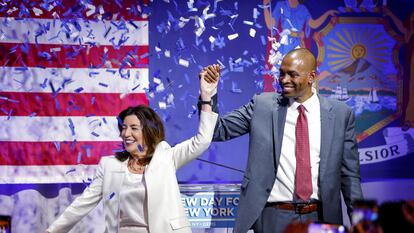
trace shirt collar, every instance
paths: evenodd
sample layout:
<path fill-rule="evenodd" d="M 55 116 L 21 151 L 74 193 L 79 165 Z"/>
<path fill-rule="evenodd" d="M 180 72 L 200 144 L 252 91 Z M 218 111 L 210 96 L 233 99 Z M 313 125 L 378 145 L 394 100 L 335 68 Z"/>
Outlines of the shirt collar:
<path fill-rule="evenodd" d="M 312 88 L 312 96 L 304 102 L 302 103 L 296 102 L 293 98 L 289 98 L 289 102 L 290 108 L 297 110 L 298 106 L 302 104 L 305 108 L 306 112 L 310 113 L 311 111 L 316 109 L 319 100 L 317 96 L 316 89 Z"/>

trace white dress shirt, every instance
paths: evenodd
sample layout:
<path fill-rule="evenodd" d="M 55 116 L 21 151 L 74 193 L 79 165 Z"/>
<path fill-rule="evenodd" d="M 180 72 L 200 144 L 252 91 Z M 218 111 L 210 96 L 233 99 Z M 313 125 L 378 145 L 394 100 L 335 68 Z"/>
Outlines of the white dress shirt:
<path fill-rule="evenodd" d="M 282 142 L 281 153 L 277 171 L 276 179 L 267 202 L 282 202 L 295 201 L 294 190 L 296 164 L 295 147 L 296 139 L 295 135 L 296 129 L 296 123 L 299 112 L 296 108 L 301 104 L 291 99 L 287 111 L 283 137 Z M 310 157 L 312 180 L 312 186 L 313 192 L 311 196 L 312 199 L 318 199 L 318 180 L 320 156 L 321 132 L 320 103 L 315 91 L 313 89 L 313 95 L 307 100 L 303 104 L 306 110 L 306 114 L 308 122 L 310 153 Z"/>

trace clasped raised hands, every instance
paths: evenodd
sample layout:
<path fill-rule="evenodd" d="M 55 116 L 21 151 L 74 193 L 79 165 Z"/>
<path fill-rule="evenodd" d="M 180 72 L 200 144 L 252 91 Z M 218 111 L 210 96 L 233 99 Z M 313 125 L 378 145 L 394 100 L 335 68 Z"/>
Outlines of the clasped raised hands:
<path fill-rule="evenodd" d="M 220 67 L 218 64 L 215 64 L 204 67 L 199 73 L 200 85 L 200 94 L 202 99 L 204 100 L 208 100 L 216 93 L 217 89 L 218 82 L 220 77 Z"/>

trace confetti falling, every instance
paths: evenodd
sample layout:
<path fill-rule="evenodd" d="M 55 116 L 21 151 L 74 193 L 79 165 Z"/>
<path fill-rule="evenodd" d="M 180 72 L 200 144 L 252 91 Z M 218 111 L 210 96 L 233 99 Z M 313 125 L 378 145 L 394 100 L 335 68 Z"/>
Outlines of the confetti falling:
<path fill-rule="evenodd" d="M 148 51 L 148 16 L 150 12 L 147 3 L 105 1 L 100 4 L 86 3 L 82 1 L 47 1 L 31 2 L 23 1 L 20 5 L 11 0 L 0 4 L 0 11 L 3 17 L 0 23 L 0 45 L 5 52 L 0 56 L 1 66 L 0 71 L 2 75 L 0 82 L 0 112 L 11 123 L 4 126 L 8 138 L 1 143 L 23 153 L 15 153 L 11 150 L 7 161 L 19 161 L 15 168 L 24 175 L 30 167 L 21 165 L 60 165 L 67 168 L 65 172 L 57 173 L 52 168 L 47 175 L 34 173 L 28 178 L 41 181 L 49 176 L 58 179 L 59 175 L 79 172 L 70 168 L 79 163 L 97 164 L 101 156 L 112 154 L 114 149 L 119 147 L 119 134 L 116 124 L 116 116 L 123 109 L 131 105 L 148 104 L 148 99 L 145 91 L 149 86 L 149 58 L 152 54 Z M 12 122 L 17 119 L 24 119 L 25 129 L 17 134 Z M 29 142 L 21 143 L 25 136 Z M 7 177 L 12 184 L 14 177 Z M 88 121 L 87 118 L 100 119 Z"/>
<path fill-rule="evenodd" d="M 155 21 L 154 29 L 160 39 L 151 45 L 147 36 L 137 36 L 144 32 L 148 32 L 148 21 L 142 20 L 152 13 L 146 4 L 140 4 L 136 7 L 119 7 L 120 2 L 106 3 L 100 5 L 84 4 L 80 7 L 63 7 L 66 3 L 32 4 L 24 9 L 7 6 L 10 16 L 24 16 L 28 19 L 16 20 L 10 18 L 0 23 L 6 25 L 30 26 L 33 30 L 17 31 L 3 31 L 0 36 L 9 41 L 14 37 L 26 38 L 23 43 L 6 48 L 10 55 L 6 64 L 19 64 L 12 72 L 21 72 L 20 76 L 14 75 L 15 89 L 51 94 L 49 98 L 43 96 L 37 101 L 38 107 L 28 109 L 24 116 L 33 118 L 51 116 L 50 126 L 54 128 L 53 116 L 65 117 L 66 140 L 53 140 L 58 153 L 44 157 L 62 159 L 62 154 L 69 154 L 75 163 L 90 161 L 97 163 L 100 155 L 114 153 L 118 145 L 109 148 L 95 143 L 90 147 L 86 147 L 85 139 L 98 142 L 109 136 L 104 129 L 112 127 L 112 134 L 117 135 L 116 120 L 108 116 L 114 117 L 125 107 L 139 103 L 148 103 L 147 97 L 166 124 L 166 131 L 179 135 L 191 135 L 194 129 L 195 119 L 190 124 L 178 119 L 188 119 L 197 114 L 196 108 L 198 84 L 197 74 L 203 66 L 218 62 L 222 68 L 219 89 L 233 95 L 242 93 L 247 96 L 263 88 L 262 76 L 265 71 L 263 52 L 254 46 L 244 46 L 248 44 L 264 46 L 262 40 L 267 41 L 262 25 L 260 6 L 255 5 L 250 12 L 242 12 L 240 2 L 212 1 L 187 3 L 174 1 L 166 2 L 152 2 L 166 9 Z M 102 120 L 86 123 L 86 128 L 75 119 L 82 117 L 96 117 Z M 19 114 L 16 108 L 1 108 L 10 119 Z M 154 74 L 149 74 L 148 69 L 149 60 L 156 66 Z M 7 97 L 11 100 L 17 100 L 16 105 L 22 104 L 23 99 Z M 139 45 L 149 45 L 149 49 L 142 49 Z M 46 19 L 40 23 L 34 16 Z M 145 92 L 146 96 L 143 100 L 140 95 Z M 34 82 L 34 77 L 42 77 Z M 29 60 L 31 55 L 35 64 Z M 100 116 L 105 116 L 105 123 Z"/>
<path fill-rule="evenodd" d="M 137 147 L 139 152 L 144 152 L 144 149 L 142 145 L 140 144 L 139 143 Z"/>
<path fill-rule="evenodd" d="M 71 168 L 70 170 L 66 171 L 65 175 L 69 175 L 67 174 L 72 173 L 76 171 L 76 168 Z"/>
<path fill-rule="evenodd" d="M 194 134 L 197 122 L 198 71 L 207 64 L 218 63 L 222 66 L 218 103 L 221 113 L 231 110 L 246 102 L 255 93 L 267 89 L 262 75 L 276 77 L 282 56 L 281 48 L 290 45 L 289 35 L 295 32 L 294 27 L 279 30 L 276 26 L 268 32 L 264 21 L 263 10 L 272 6 L 252 1 L 222 1 L 218 0 L 196 1 L 178 1 L 174 0 L 150 1 L 158 9 L 164 9 L 154 14 L 141 0 L 137 6 L 125 6 L 126 1 L 102 1 L 102 5 L 91 5 L 89 1 L 52 1 L 46 0 L 41 2 L 17 1 L 25 4 L 11 5 L 14 1 L 3 1 L 0 6 L 3 16 L 0 33 L 1 44 L 11 44 L 4 47 L 3 65 L 0 95 L 6 99 L 0 99 L 1 112 L 10 122 L 17 117 L 26 117 L 35 119 L 59 116 L 64 118 L 61 128 L 52 120 L 43 122 L 43 127 L 48 126 L 51 132 L 67 132 L 67 138 L 59 140 L 50 137 L 44 154 L 36 153 L 36 148 L 31 148 L 25 156 L 42 162 L 50 160 L 52 164 L 69 163 L 68 167 L 60 174 L 78 175 L 79 169 L 71 170 L 72 164 L 88 162 L 95 165 L 102 154 L 108 155 L 120 150 L 117 142 L 101 150 L 102 144 L 87 147 L 80 135 L 88 135 L 87 139 L 101 139 L 107 136 L 93 127 L 80 127 L 75 118 L 89 116 L 105 117 L 100 128 L 116 124 L 115 115 L 130 104 L 149 103 L 136 93 L 146 92 L 152 107 L 156 109 L 166 125 L 169 140 L 173 144 Z M 141 41 L 140 31 L 149 30 L 146 19 L 150 14 L 153 18 L 152 42 Z M 50 101 L 43 97 L 28 108 L 27 103 L 29 99 L 37 99 L 30 93 L 48 93 Z M 30 95 L 17 98 L 3 94 L 7 92 L 24 92 Z M 357 7 L 338 8 L 343 12 L 361 12 Z M 39 128 L 31 127 L 28 131 L 36 138 Z M 136 48 L 136 44 L 150 46 L 142 51 Z M 133 70 L 139 70 L 145 75 L 135 76 Z M 153 77 L 150 73 L 158 68 L 158 75 Z M 25 28 L 8 32 L 8 28 Z M 110 200 L 115 196 L 114 192 L 106 197 Z M 201 179 L 197 174 L 193 177 L 184 179 Z M 264 51 L 269 44 L 269 55 Z M 116 125 L 110 132 L 117 133 Z M 10 26 L 22 23 L 22 27 Z M 154 67 L 150 72 L 149 63 Z M 272 89 L 277 90 L 277 82 Z M 134 20 L 137 15 L 141 20 Z"/>
<path fill-rule="evenodd" d="M 112 192 L 112 193 L 108 195 L 108 200 L 110 200 L 115 196 L 115 192 Z"/>

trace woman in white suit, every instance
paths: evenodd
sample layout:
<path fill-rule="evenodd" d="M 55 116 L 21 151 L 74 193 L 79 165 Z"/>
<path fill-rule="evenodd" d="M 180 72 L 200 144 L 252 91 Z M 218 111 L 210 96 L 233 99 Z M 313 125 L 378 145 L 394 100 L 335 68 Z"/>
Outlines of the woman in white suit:
<path fill-rule="evenodd" d="M 198 132 L 194 137 L 171 148 L 164 140 L 164 132 L 163 125 L 159 117 L 151 108 L 144 106 L 129 107 L 119 114 L 118 124 L 125 151 L 114 156 L 102 157 L 92 183 L 85 190 L 46 231 L 51 233 L 60 232 L 68 232 L 80 219 L 86 215 L 102 200 L 104 208 L 105 226 L 105 232 L 135 233 L 190 233 L 191 229 L 183 207 L 176 175 L 177 169 L 194 159 L 207 149 L 211 141 L 218 114 L 212 112 L 210 101 L 210 97 L 217 86 L 218 78 L 214 79 L 200 79 L 202 111 L 201 110 Z"/>

